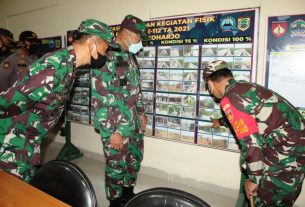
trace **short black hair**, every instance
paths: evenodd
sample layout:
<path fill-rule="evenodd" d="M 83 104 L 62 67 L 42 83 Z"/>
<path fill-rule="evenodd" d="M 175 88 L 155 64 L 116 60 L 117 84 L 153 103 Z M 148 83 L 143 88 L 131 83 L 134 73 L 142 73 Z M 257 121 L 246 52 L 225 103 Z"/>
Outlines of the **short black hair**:
<path fill-rule="evenodd" d="M 221 69 L 217 71 L 214 72 L 206 78 L 206 81 L 205 86 L 207 91 L 208 87 L 208 83 L 207 85 L 208 80 L 211 80 L 213 82 L 219 82 L 223 80 L 225 78 L 229 77 L 233 78 L 233 75 L 231 70 L 226 68 L 225 69 Z"/>
<path fill-rule="evenodd" d="M 77 31 L 73 32 L 73 41 L 77 41 L 82 42 L 86 40 L 90 37 L 92 36 L 92 35 L 80 32 L 76 30 Z"/>

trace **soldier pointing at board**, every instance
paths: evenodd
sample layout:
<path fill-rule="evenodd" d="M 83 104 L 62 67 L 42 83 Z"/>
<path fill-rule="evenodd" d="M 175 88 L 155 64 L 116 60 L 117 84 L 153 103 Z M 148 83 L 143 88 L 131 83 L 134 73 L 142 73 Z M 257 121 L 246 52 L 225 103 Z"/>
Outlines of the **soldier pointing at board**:
<path fill-rule="evenodd" d="M 300 194 L 304 178 L 305 166 L 305 120 L 295 107 L 287 100 L 275 92 L 254 83 L 234 81 L 231 71 L 223 60 L 217 60 L 208 64 L 203 73 L 203 79 L 211 95 L 220 100 L 221 108 L 225 114 L 235 133 L 241 146 L 241 161 L 242 167 L 246 170 L 248 177 L 244 187 L 247 197 L 254 196 L 255 207 L 279 206 L 286 207 L 291 207 Z M 220 123 L 214 119 L 212 127 L 216 128 L 225 123 L 221 118 Z"/>

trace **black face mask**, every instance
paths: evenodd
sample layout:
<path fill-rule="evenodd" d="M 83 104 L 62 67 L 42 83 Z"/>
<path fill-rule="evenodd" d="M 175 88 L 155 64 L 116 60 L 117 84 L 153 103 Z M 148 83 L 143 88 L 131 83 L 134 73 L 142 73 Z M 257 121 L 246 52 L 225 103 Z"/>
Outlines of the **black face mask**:
<path fill-rule="evenodd" d="M 90 68 L 91 68 L 95 69 L 100 68 L 105 64 L 106 60 L 106 56 L 101 54 L 98 52 L 98 56 L 97 59 L 95 59 L 92 57 L 91 56 L 91 61 Z"/>
<path fill-rule="evenodd" d="M 40 51 L 40 44 L 38 43 L 33 43 L 29 46 L 27 46 L 28 52 L 32 55 L 39 55 Z"/>

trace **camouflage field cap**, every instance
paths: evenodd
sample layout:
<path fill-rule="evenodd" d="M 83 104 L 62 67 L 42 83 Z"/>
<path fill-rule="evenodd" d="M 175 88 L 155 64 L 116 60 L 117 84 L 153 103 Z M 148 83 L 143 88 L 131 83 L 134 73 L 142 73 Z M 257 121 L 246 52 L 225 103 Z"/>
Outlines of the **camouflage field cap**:
<path fill-rule="evenodd" d="M 142 40 L 147 41 L 145 40 L 149 40 L 149 39 L 147 35 L 147 29 L 145 23 L 140 19 L 132 15 L 127 15 L 124 19 L 121 24 L 121 27 L 129 30 L 133 32 L 138 35 L 141 39 Z"/>
<path fill-rule="evenodd" d="M 104 40 L 109 46 L 113 47 L 117 47 L 117 44 L 116 44 L 114 39 L 113 38 L 114 36 L 112 30 L 104 23 L 97 20 L 92 19 L 88 19 L 86 20 L 81 22 L 81 23 L 78 29 L 79 32 L 88 34 L 96 36 Z"/>
<path fill-rule="evenodd" d="M 9 30 L 2 28 L 0 28 L 0 35 L 2 35 L 6 37 L 8 37 L 6 38 L 13 42 L 15 42 L 13 36 L 12 32 L 9 31 Z"/>
<path fill-rule="evenodd" d="M 222 60 L 215 60 L 217 61 L 213 61 L 209 63 L 208 64 L 207 66 L 204 70 L 203 75 L 203 79 L 205 82 L 209 75 L 210 75 L 214 72 L 215 72 L 222 69 L 228 69 L 228 66 L 226 62 Z"/>

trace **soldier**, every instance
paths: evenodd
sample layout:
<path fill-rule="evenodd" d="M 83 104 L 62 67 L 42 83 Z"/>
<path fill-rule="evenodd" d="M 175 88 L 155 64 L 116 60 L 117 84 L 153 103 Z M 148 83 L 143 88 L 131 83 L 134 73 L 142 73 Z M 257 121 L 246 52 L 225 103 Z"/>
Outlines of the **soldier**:
<path fill-rule="evenodd" d="M 0 28 L 0 63 L 6 58 L 15 52 L 15 42 L 13 36 L 13 35 L 9 30 L 2 28 Z"/>
<path fill-rule="evenodd" d="M 0 92 L 5 91 L 13 85 L 17 81 L 21 81 L 24 76 L 28 73 L 28 68 L 33 62 L 37 60 L 38 56 L 39 48 L 39 40 L 37 36 L 34 32 L 30 31 L 25 31 L 20 34 L 18 43 L 19 47 L 16 52 L 8 57 L 1 63 L 0 68 Z"/>
<path fill-rule="evenodd" d="M 73 70 L 83 65 L 89 64 L 93 67 L 101 67 L 105 62 L 108 45 L 115 46 L 111 29 L 105 24 L 96 20 L 90 19 L 82 22 L 78 29 L 79 33 L 77 38 L 71 46 L 46 54 L 35 62 L 29 67 L 29 73 L 25 76 L 21 82 L 17 82 L 8 90 L 0 94 L 0 168 L 17 176 L 27 182 L 30 180 L 35 170 L 35 166 L 40 164 L 40 147 L 41 143 L 60 117 L 68 97 L 73 80 Z"/>
<path fill-rule="evenodd" d="M 146 127 L 146 119 L 143 106 L 140 79 L 140 72 L 134 56 L 142 49 L 142 41 L 147 39 L 145 22 L 136 17 L 128 14 L 122 22 L 121 27 L 117 35 L 116 40 L 120 49 L 107 51 L 107 61 L 104 67 L 97 70 L 93 70 L 92 86 L 93 104 L 95 108 L 95 121 L 94 126 L 99 133 L 103 144 L 103 149 L 106 162 L 105 175 L 105 189 L 107 198 L 110 202 L 110 207 L 120 207 L 130 199 L 134 194 L 134 188 L 142 159 L 143 159 L 143 137 Z"/>
<path fill-rule="evenodd" d="M 305 169 L 305 121 L 300 113 L 284 98 L 273 91 L 254 83 L 240 82 L 233 79 L 232 74 L 224 61 L 218 60 L 208 64 L 204 71 L 203 76 L 207 88 L 212 95 L 220 100 L 221 107 L 227 118 L 234 130 L 241 146 L 241 163 L 243 168 L 247 171 L 248 177 L 244 187 L 247 197 L 256 196 L 254 201 L 256 207 L 269 206 L 277 206 L 288 207 L 293 205 L 301 191 Z"/>

